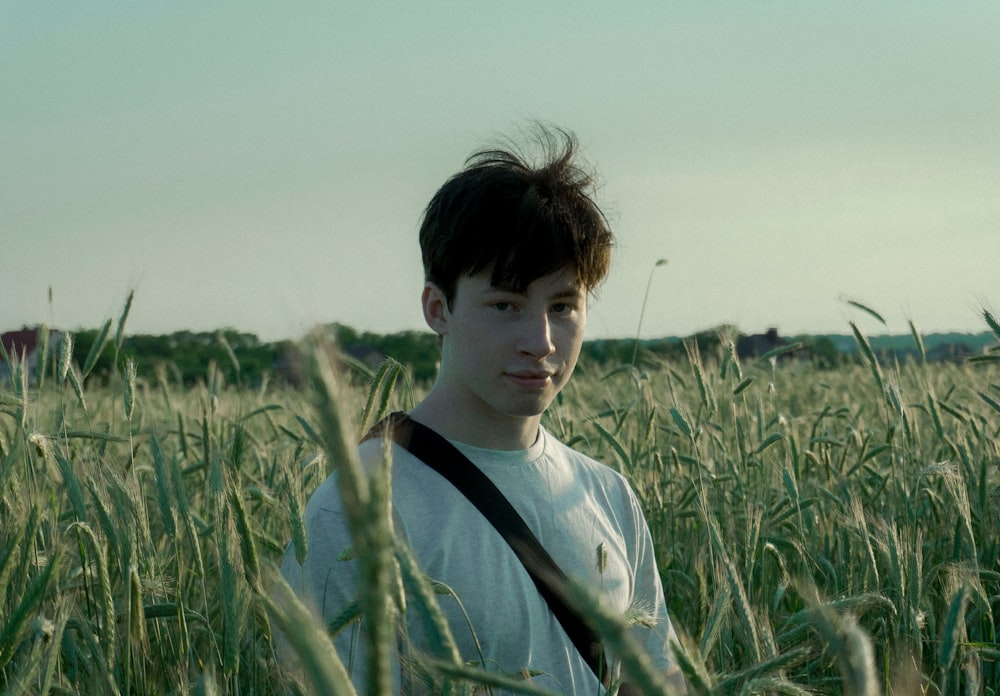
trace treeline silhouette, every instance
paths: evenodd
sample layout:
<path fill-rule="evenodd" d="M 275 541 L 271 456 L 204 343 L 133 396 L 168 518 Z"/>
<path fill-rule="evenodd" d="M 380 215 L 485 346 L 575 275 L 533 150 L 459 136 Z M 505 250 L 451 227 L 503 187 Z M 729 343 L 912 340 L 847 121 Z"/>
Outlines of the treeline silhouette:
<path fill-rule="evenodd" d="M 295 341 L 262 342 L 256 335 L 229 329 L 210 332 L 181 331 L 162 335 L 131 335 L 124 338 L 116 359 L 115 353 L 108 345 L 102 349 L 90 377 L 106 378 L 121 368 L 125 360 L 133 360 L 139 375 L 147 379 L 167 379 L 173 383 L 191 385 L 204 380 L 210 365 L 223 373 L 230 384 L 257 385 L 265 378 L 295 384 L 300 383 L 301 367 L 300 352 Z M 374 369 L 388 357 L 404 365 L 415 383 L 429 382 L 435 377 L 439 358 L 437 336 L 427 331 L 406 331 L 389 334 L 360 332 L 348 326 L 334 323 L 323 328 L 335 341 L 352 367 Z M 685 341 L 697 346 L 702 356 L 709 360 L 722 350 L 719 330 L 710 330 L 682 339 L 673 337 L 641 341 L 638 352 L 635 339 L 605 339 L 586 341 L 580 358 L 586 363 L 599 366 L 631 364 L 634 358 L 638 367 L 652 360 L 682 359 L 686 356 Z M 800 357 L 809 357 L 821 367 L 835 367 L 846 358 L 828 339 L 822 337 L 795 349 Z M 83 330 L 74 334 L 74 360 L 80 365 L 91 352 L 101 333 L 97 330 Z"/>
<path fill-rule="evenodd" d="M 263 342 L 254 334 L 228 329 L 206 332 L 182 331 L 161 335 L 125 335 L 117 352 L 104 332 L 88 329 L 74 332 L 73 357 L 77 364 L 84 364 L 99 337 L 104 340 L 88 379 L 105 379 L 122 370 L 126 360 L 134 361 L 139 377 L 189 386 L 205 380 L 210 369 L 221 372 L 228 383 L 249 386 L 259 385 L 265 380 L 301 385 L 301 354 L 296 341 Z M 684 337 L 667 337 L 637 341 L 633 338 L 588 340 L 582 345 L 581 363 L 601 368 L 634 365 L 639 368 L 662 361 L 685 360 L 693 346 L 706 361 L 722 360 L 726 352 L 741 346 L 739 358 L 745 361 L 762 358 L 807 360 L 820 369 L 832 369 L 859 358 L 852 337 L 841 335 L 808 336 L 781 338 L 772 330 L 765 334 L 748 335 L 731 326 L 723 326 Z M 439 353 L 437 337 L 428 331 L 405 331 L 389 334 L 364 333 L 336 322 L 320 328 L 333 338 L 344 354 L 347 366 L 363 376 L 390 357 L 405 366 L 414 383 L 428 383 L 436 376 Z M 947 334 L 927 336 L 927 359 L 961 359 L 983 350 L 982 346 L 992 338 L 987 332 L 981 335 Z M 912 360 L 918 352 L 906 343 L 908 337 L 886 336 L 872 338 L 872 344 L 881 359 Z M 55 360 L 59 348 L 51 346 L 49 360 Z M 767 336 L 771 340 L 762 347 L 754 340 Z M 744 345 L 754 345 L 752 352 L 744 352 Z M 941 356 L 932 358 L 932 347 Z"/>
<path fill-rule="evenodd" d="M 222 373 L 229 383 L 252 386 L 266 379 L 296 384 L 302 380 L 301 352 L 297 342 L 290 340 L 263 342 L 255 334 L 229 329 L 206 332 L 181 331 L 162 335 L 131 335 L 124 338 L 117 357 L 109 345 L 104 346 L 90 374 L 92 378 L 105 379 L 117 371 L 129 360 L 135 362 L 137 374 L 148 379 L 156 378 L 190 386 L 204 380 L 211 365 Z M 436 375 L 437 357 L 437 338 L 429 332 L 408 331 L 385 335 L 357 331 L 340 323 L 322 327 L 341 349 L 350 365 L 359 368 L 374 368 L 389 356 L 406 366 L 415 381 L 430 380 Z M 73 358 L 80 365 L 89 356 L 102 333 L 98 330 L 87 329 L 74 333 Z"/>

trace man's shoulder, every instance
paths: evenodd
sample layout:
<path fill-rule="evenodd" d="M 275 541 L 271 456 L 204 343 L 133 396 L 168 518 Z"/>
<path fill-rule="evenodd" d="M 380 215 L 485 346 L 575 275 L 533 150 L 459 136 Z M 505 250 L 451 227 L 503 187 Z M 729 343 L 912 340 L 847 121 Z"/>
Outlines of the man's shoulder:
<path fill-rule="evenodd" d="M 324 479 L 309 497 L 305 513 L 307 518 L 325 512 L 342 512 L 342 506 L 341 497 L 338 490 L 339 476 L 336 470 Z"/>
<path fill-rule="evenodd" d="M 339 481 L 340 477 L 339 468 L 335 468 L 333 472 L 328 475 L 313 492 L 309 500 L 308 507 L 332 511 L 338 511 L 341 507 L 341 499 L 339 491 Z M 355 451 L 361 470 L 370 476 L 374 474 L 384 455 L 383 443 L 379 438 L 365 439 L 358 444 Z M 393 446 L 395 458 L 398 451 L 403 451 L 397 446 Z"/>

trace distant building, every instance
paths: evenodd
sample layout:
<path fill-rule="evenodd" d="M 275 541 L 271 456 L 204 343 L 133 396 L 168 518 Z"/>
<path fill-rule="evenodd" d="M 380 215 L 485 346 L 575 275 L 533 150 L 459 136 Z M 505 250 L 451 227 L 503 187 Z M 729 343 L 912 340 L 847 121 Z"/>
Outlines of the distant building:
<path fill-rule="evenodd" d="M 768 328 L 767 333 L 741 336 L 737 341 L 736 346 L 737 356 L 742 359 L 759 357 L 775 349 L 784 347 L 791 344 L 791 342 L 779 336 L 777 328 Z"/>
<path fill-rule="evenodd" d="M 22 327 L 22 329 L 3 333 L 0 337 L 5 353 L 13 360 L 22 361 L 29 380 L 32 383 L 36 378 L 36 374 L 39 345 L 39 328 Z M 9 380 L 12 373 L 11 367 L 4 359 L 4 353 L 0 351 L 0 383 Z M 61 341 L 62 333 L 56 330 L 49 330 L 49 349 L 50 353 L 58 348 Z"/>

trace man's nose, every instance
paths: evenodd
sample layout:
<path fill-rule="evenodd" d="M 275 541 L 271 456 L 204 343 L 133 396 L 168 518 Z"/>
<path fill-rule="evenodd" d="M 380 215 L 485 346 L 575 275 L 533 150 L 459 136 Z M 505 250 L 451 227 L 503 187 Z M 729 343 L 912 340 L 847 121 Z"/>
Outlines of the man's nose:
<path fill-rule="evenodd" d="M 551 323 L 547 311 L 539 316 L 531 316 L 525 318 L 523 329 L 520 339 L 520 351 L 537 359 L 543 359 L 556 351 L 552 339 Z"/>

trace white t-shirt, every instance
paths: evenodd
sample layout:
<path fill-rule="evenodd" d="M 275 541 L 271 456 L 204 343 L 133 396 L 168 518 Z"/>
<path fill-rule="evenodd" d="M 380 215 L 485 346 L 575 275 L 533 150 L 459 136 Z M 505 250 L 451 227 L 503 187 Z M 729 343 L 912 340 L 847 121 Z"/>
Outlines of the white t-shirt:
<path fill-rule="evenodd" d="M 513 551 L 485 518 L 452 484 L 401 448 L 393 444 L 392 501 L 396 532 L 410 546 L 424 573 L 452 588 L 460 602 L 446 595 L 438 597 L 464 661 L 476 663 L 489 670 L 514 675 L 530 672 L 534 683 L 558 693 L 601 694 L 599 681 L 559 624 Z M 622 475 L 559 442 L 543 429 L 533 447 L 519 451 L 487 450 L 453 442 L 503 493 L 566 575 L 603 595 L 609 606 L 623 615 L 634 606 L 653 619 L 654 628 L 638 625 L 630 629 L 657 669 L 665 672 L 674 665 L 668 641 L 677 640 L 668 618 L 649 531 L 634 493 Z M 290 584 L 322 612 L 327 623 L 356 595 L 357 574 L 353 563 L 336 559 L 352 544 L 335 474 L 322 483 L 308 502 L 305 518 L 309 554 L 301 567 L 289 546 L 281 571 Z M 361 642 L 346 629 L 335 642 L 344 662 L 357 664 L 352 678 L 358 686 L 363 685 L 363 660 L 358 659 Z M 369 440 L 358 449 L 363 462 L 380 458 L 380 440 Z M 419 646 L 423 631 L 415 619 L 409 621 L 409 639 Z M 598 547 L 604 550 L 607 562 L 599 569 Z M 613 655 L 607 655 L 614 676 L 619 670 Z"/>

